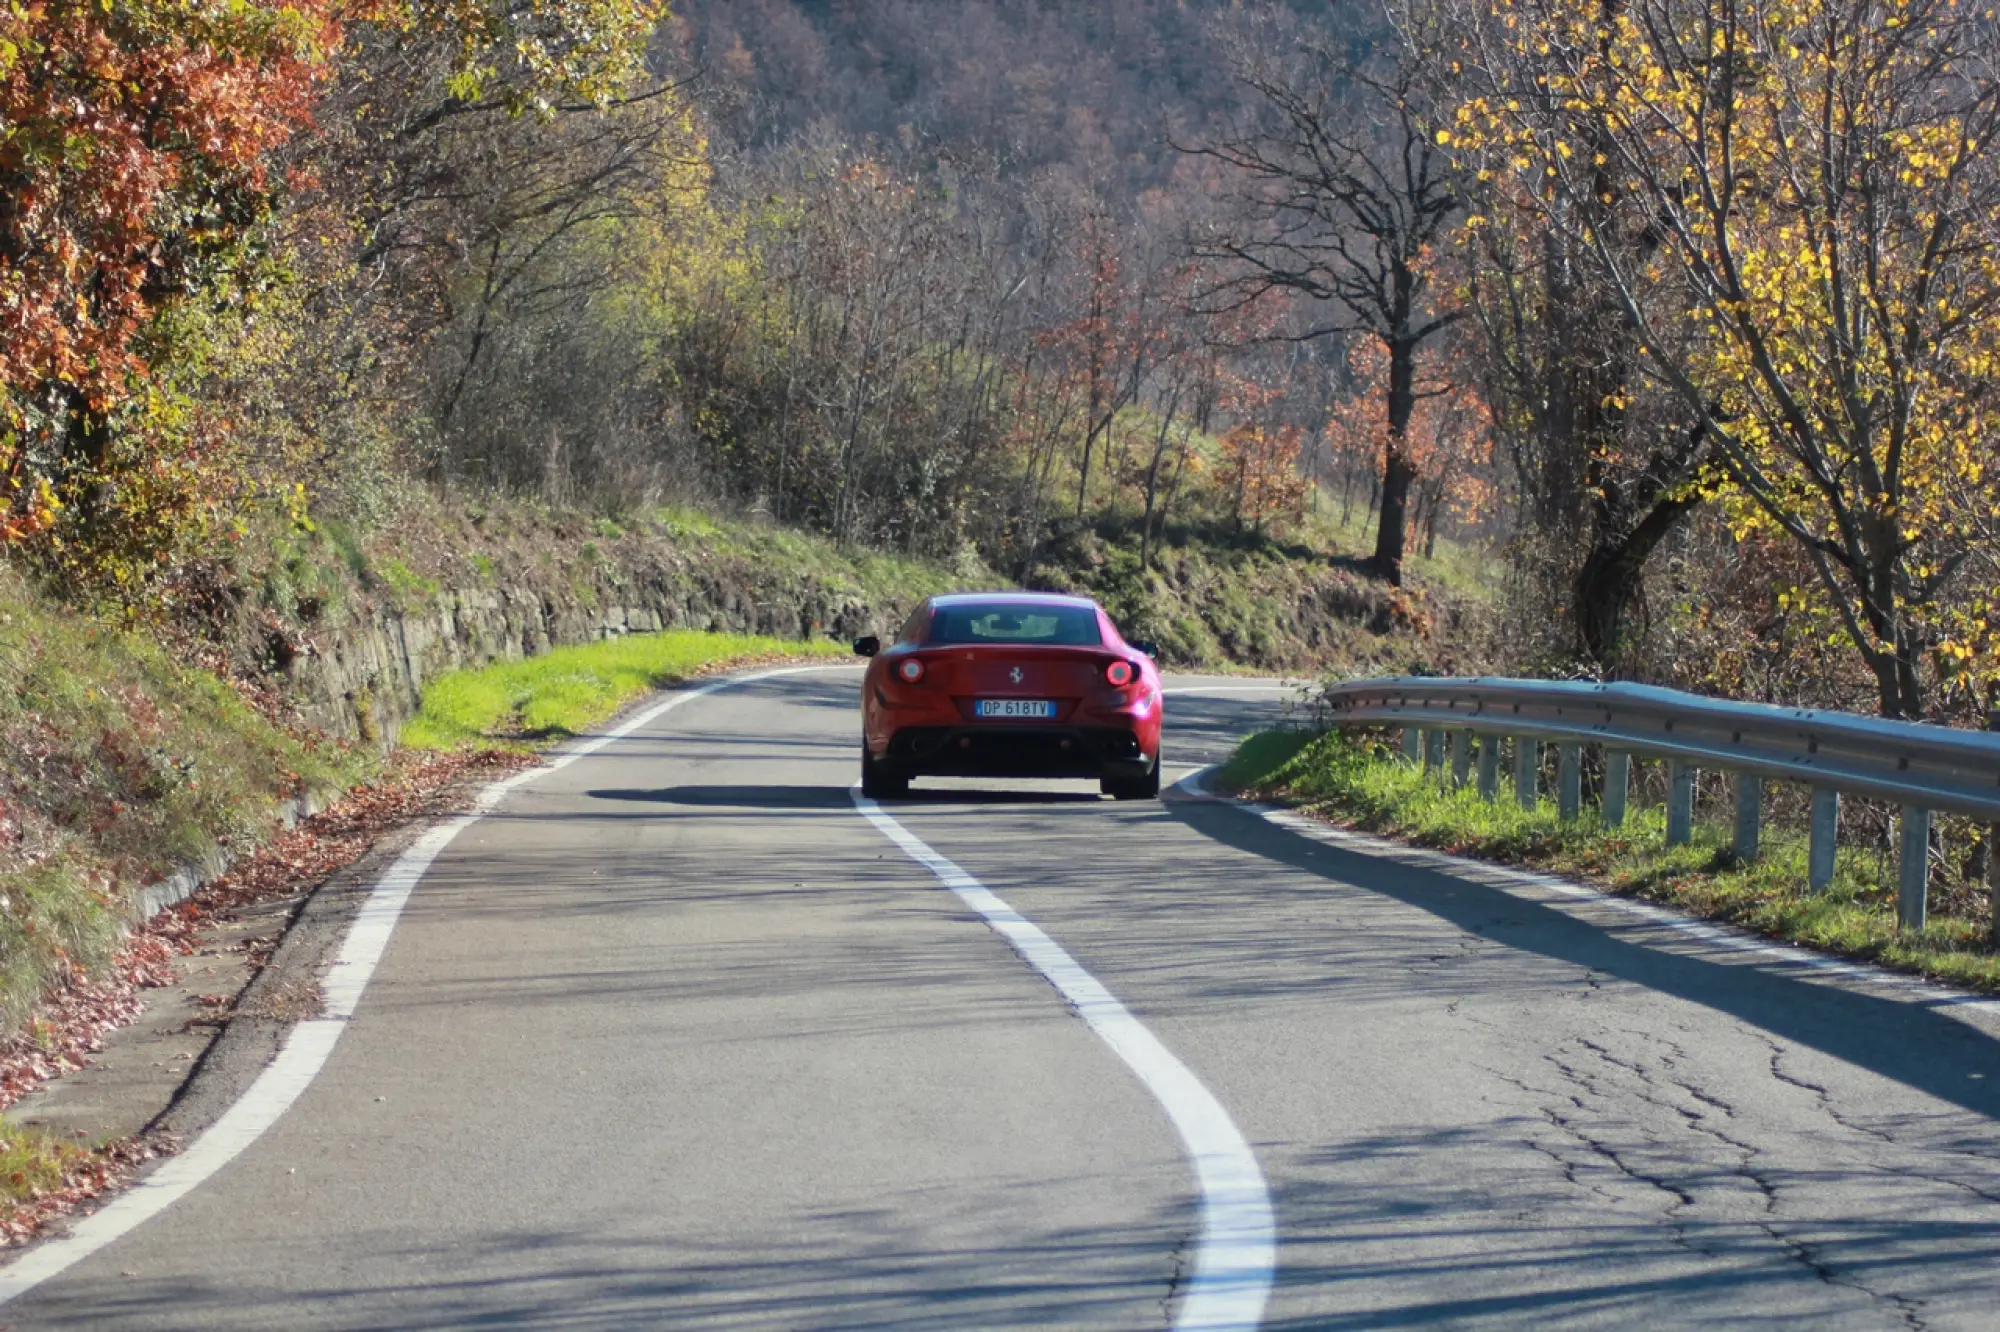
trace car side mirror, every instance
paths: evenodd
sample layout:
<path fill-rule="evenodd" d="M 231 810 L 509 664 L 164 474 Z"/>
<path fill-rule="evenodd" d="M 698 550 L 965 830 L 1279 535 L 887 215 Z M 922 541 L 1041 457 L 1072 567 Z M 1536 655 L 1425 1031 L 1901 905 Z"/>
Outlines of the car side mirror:
<path fill-rule="evenodd" d="M 1129 641 L 1128 646 L 1149 658 L 1157 658 L 1159 650 L 1157 644 L 1149 641 Z"/>
<path fill-rule="evenodd" d="M 878 636 L 868 635 L 855 640 L 853 646 L 854 653 L 859 656 L 871 658 L 878 654 L 880 650 L 880 641 Z"/>

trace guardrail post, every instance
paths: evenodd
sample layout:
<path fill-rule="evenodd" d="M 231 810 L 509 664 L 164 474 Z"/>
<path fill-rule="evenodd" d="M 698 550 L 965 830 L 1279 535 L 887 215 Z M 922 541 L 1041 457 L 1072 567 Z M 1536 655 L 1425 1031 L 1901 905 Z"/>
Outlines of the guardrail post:
<path fill-rule="evenodd" d="M 1414 763 L 1419 760 L 1421 751 L 1421 732 L 1419 728 L 1407 725 L 1403 730 L 1402 747 L 1403 758 Z"/>
<path fill-rule="evenodd" d="M 1761 778 L 1747 773 L 1739 773 L 1736 777 L 1736 811 L 1734 835 L 1734 848 L 1737 859 L 1746 863 L 1756 860 L 1759 856 L 1763 783 Z"/>
<path fill-rule="evenodd" d="M 1530 737 L 1517 736 L 1513 740 L 1513 767 L 1516 798 L 1521 807 L 1533 809 L 1538 796 L 1540 765 L 1540 742 Z"/>
<path fill-rule="evenodd" d="M 1669 766 L 1666 830 L 1666 846 L 1671 847 L 1684 845 L 1691 841 L 1694 776 L 1694 768 L 1679 760 L 1671 760 Z"/>
<path fill-rule="evenodd" d="M 1991 913 L 1990 940 L 1996 947 L 2000 947 L 2000 844 L 2000 825 L 1992 825 L 1985 831 L 1988 840 L 1987 877 Z"/>
<path fill-rule="evenodd" d="M 1500 737 L 1489 733 L 1479 736 L 1478 779 L 1478 793 L 1483 800 L 1491 802 L 1496 798 L 1497 792 Z"/>
<path fill-rule="evenodd" d="M 1812 796 L 1809 849 L 1809 892 L 1818 893 L 1826 891 L 1833 879 L 1836 865 L 1836 847 L 1839 805 L 1839 792 L 1830 788 L 1814 788 Z"/>
<path fill-rule="evenodd" d="M 1932 814 L 1929 810 L 1907 805 L 1903 809 L 1903 822 L 1899 866 L 1898 922 L 1901 929 L 1923 931 L 1927 921 L 1927 894 L 1929 871 L 1929 844 Z"/>
<path fill-rule="evenodd" d="M 1432 728 L 1425 731 L 1424 767 L 1427 774 L 1442 769 L 1444 763 L 1446 734 L 1442 729 Z"/>
<path fill-rule="evenodd" d="M 1451 738 L 1451 786 L 1453 790 L 1461 789 L 1468 783 L 1473 732 L 1467 729 L 1460 729 L 1453 732 Z"/>
<path fill-rule="evenodd" d="M 1604 787 L 1601 802 L 1601 818 L 1605 827 L 1621 827 L 1626 816 L 1629 792 L 1631 755 L 1623 751 L 1607 751 L 1605 757 Z"/>
<path fill-rule="evenodd" d="M 1559 745 L 1558 780 L 1559 818 L 1566 822 L 1579 818 L 1581 802 L 1581 747 L 1573 742 Z"/>

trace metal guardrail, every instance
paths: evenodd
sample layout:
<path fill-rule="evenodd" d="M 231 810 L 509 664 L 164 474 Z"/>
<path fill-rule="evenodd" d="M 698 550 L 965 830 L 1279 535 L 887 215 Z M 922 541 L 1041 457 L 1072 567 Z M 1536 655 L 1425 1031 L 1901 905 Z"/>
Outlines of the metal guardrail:
<path fill-rule="evenodd" d="M 2000 735 L 1838 713 L 1731 702 L 1651 686 L 1479 678 L 1398 677 L 1328 685 L 1323 696 L 1336 724 L 1402 726 L 1405 755 L 1442 770 L 1448 750 L 1453 782 L 1467 783 L 1476 747 L 1479 792 L 1496 798 L 1501 748 L 1510 744 L 1516 798 L 1531 806 L 1539 796 L 1542 743 L 1558 745 L 1557 803 L 1562 818 L 1581 817 L 1582 747 L 1599 746 L 1606 756 L 1600 814 L 1609 827 L 1623 823 L 1632 756 L 1668 762 L 1667 841 L 1676 846 L 1691 837 L 1693 774 L 1698 769 L 1723 770 L 1736 775 L 1735 849 L 1744 860 L 1757 857 L 1764 781 L 1803 783 L 1814 790 L 1809 858 L 1810 887 L 1818 892 L 1833 878 L 1839 796 L 1845 794 L 1903 806 L 1898 920 L 1909 929 L 1925 922 L 1930 831 L 1933 814 L 1946 812 L 2000 824 Z"/>

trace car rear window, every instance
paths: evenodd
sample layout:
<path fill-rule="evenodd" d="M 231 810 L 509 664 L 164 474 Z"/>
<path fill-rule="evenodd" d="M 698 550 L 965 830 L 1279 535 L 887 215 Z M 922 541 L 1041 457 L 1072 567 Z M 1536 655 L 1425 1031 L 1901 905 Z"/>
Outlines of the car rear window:
<path fill-rule="evenodd" d="M 1094 646 L 1102 643 L 1096 612 L 1086 607 L 1058 605 L 968 603 L 936 607 L 933 613 L 928 640 L 933 645 L 988 643 L 1009 643 Z"/>

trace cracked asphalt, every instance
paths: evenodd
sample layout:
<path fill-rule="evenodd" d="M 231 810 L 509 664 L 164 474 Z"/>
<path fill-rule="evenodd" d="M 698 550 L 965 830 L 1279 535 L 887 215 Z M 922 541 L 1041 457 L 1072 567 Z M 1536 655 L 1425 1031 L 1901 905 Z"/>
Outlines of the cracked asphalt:
<path fill-rule="evenodd" d="M 707 698 L 523 791 L 453 845 L 418 892 L 350 1029 L 317 1082 L 262 1141 L 177 1207 L 3 1312 L 14 1328 L 1138 1328 L 1167 1326 L 1194 1221 L 1190 1171 L 1156 1105 L 1005 945 L 853 813 L 853 674 L 774 680 Z M 1279 1260 L 1266 1328 L 2000 1328 L 2000 1022 L 1991 1008 L 1813 970 L 1704 940 L 1523 878 L 1363 840 L 1280 827 L 1232 804 L 1176 795 L 1156 805 L 1100 802 L 1086 785 L 952 782 L 891 808 L 909 830 L 984 882 L 1071 952 L 1216 1093 L 1255 1148 L 1273 1192 Z M 1284 709 L 1283 695 L 1232 692 L 1170 700 L 1169 760 L 1207 762 Z"/>

